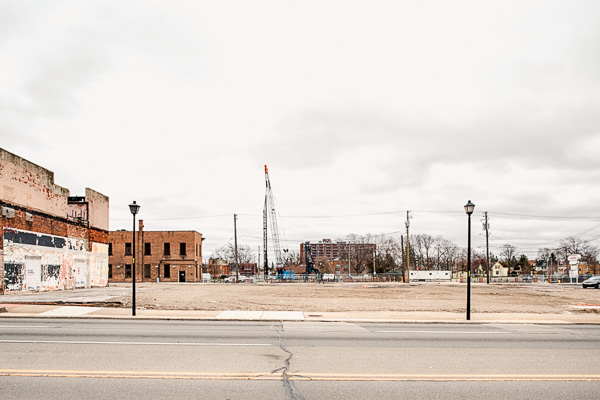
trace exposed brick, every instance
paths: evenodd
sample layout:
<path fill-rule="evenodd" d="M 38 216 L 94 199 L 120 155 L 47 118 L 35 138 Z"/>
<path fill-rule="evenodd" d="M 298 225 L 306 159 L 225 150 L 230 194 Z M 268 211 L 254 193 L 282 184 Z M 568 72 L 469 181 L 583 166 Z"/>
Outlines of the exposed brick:
<path fill-rule="evenodd" d="M 108 244 L 108 218 L 109 198 L 88 188 L 85 197 L 79 197 L 77 205 L 72 205 L 69 190 L 55 184 L 53 172 L 6 151 L 0 148 L 0 206 L 3 211 L 0 215 L 0 222 L 3 226 L 0 230 L 0 291 L 4 290 L 4 261 L 14 255 L 5 252 L 4 239 L 4 228 L 50 235 L 71 239 L 83 239 L 82 243 L 86 243 L 88 252 L 101 255 L 103 251 L 94 250 L 94 243 Z M 77 219 L 69 215 L 69 209 L 85 209 L 87 213 L 80 213 Z M 98 269 L 94 270 L 94 282 L 102 281 L 102 274 L 106 274 L 105 263 L 104 270 L 98 281 Z M 60 276 L 65 276 L 70 266 L 61 265 Z"/>
<path fill-rule="evenodd" d="M 136 282 L 155 282 L 160 275 L 160 281 L 173 282 L 180 282 L 180 271 L 185 272 L 185 282 L 200 282 L 202 278 L 202 234 L 195 231 L 143 231 L 143 221 L 140 221 L 140 230 L 136 230 L 135 260 L 136 266 Z M 132 255 L 125 255 L 125 243 L 132 243 L 133 237 L 132 231 L 110 231 L 109 237 L 112 253 L 109 257 L 109 264 L 112 269 L 112 277 L 109 277 L 109 282 L 131 282 L 132 278 L 125 278 L 126 265 L 133 265 L 133 259 Z M 186 255 L 180 254 L 180 243 L 186 243 Z M 170 254 L 165 254 L 165 243 L 170 243 Z M 168 265 L 170 272 L 170 277 L 165 277 L 164 269 Z M 145 274 L 145 265 L 150 265 L 150 277 Z M 146 243 L 150 244 L 150 254 L 145 254 Z"/>

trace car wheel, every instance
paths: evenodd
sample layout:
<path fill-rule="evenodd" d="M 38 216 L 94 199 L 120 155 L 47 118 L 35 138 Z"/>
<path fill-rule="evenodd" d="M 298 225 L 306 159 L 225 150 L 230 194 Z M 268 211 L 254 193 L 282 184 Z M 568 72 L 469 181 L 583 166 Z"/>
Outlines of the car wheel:
<path fill-rule="evenodd" d="M 596 285 L 596 289 L 600 289 L 600 283 Z"/>

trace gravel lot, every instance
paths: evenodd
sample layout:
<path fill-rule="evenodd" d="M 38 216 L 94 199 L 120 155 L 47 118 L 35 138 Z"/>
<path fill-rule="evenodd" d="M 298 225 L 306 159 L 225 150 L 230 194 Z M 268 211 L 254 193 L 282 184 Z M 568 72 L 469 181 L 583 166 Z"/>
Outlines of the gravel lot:
<path fill-rule="evenodd" d="M 357 311 L 431 311 L 464 312 L 466 304 L 466 285 L 455 283 L 412 283 L 408 285 L 400 283 L 342 283 L 328 284 L 306 283 L 285 283 L 263 284 L 250 283 L 232 284 L 197 284 L 137 283 L 136 303 L 139 308 L 153 309 L 206 310 L 222 311 L 233 310 L 268 311 L 309 311 L 334 312 Z M 563 285 L 543 283 L 521 284 L 487 284 L 473 283 L 471 293 L 472 311 L 480 313 L 537 313 L 598 312 L 600 307 L 600 290 L 583 288 L 579 285 Z M 122 302 L 124 306 L 131 306 L 131 296 L 127 294 L 110 300 Z M 111 284 L 110 287 L 131 288 L 126 284 Z M 585 304 L 588 308 L 577 307 Z"/>

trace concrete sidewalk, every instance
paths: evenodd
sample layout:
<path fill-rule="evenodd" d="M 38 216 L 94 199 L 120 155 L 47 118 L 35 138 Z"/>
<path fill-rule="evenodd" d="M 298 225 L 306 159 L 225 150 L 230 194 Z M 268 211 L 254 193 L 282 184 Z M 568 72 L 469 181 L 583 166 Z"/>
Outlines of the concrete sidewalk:
<path fill-rule="evenodd" d="M 203 311 L 181 310 L 136 310 L 137 315 L 133 317 L 131 308 L 104 307 L 73 305 L 47 305 L 9 303 L 0 305 L 0 318 L 33 317 L 50 318 L 135 319 L 197 320 L 262 321 L 316 321 L 339 322 L 373 322 L 406 323 L 426 322 L 431 323 L 519 323 L 542 324 L 600 324 L 600 314 L 593 312 L 554 314 L 495 313 L 471 313 L 471 320 L 467 322 L 465 313 L 435 312 L 385 312 L 381 311 L 367 312 L 314 312 L 292 311 Z"/>

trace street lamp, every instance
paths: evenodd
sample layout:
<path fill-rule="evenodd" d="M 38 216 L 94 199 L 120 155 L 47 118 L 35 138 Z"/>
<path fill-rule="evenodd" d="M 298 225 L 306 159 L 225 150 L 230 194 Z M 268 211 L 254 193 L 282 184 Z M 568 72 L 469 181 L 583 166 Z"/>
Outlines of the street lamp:
<path fill-rule="evenodd" d="M 470 297 L 471 275 L 471 215 L 474 211 L 475 205 L 469 200 L 467 204 L 464 206 L 466 214 L 468 215 L 468 237 L 467 260 L 467 310 L 466 319 L 470 321 Z"/>
<path fill-rule="evenodd" d="M 129 205 L 130 210 L 133 216 L 133 236 L 132 247 L 133 251 L 132 255 L 132 283 L 133 281 L 132 288 L 132 316 L 136 316 L 136 304 L 135 297 L 136 291 L 135 287 L 136 279 L 135 256 L 136 256 L 135 249 L 135 215 L 139 212 L 140 206 L 134 200 L 133 203 Z"/>

